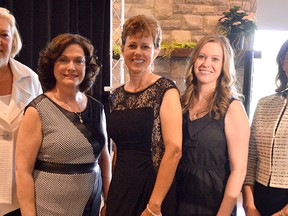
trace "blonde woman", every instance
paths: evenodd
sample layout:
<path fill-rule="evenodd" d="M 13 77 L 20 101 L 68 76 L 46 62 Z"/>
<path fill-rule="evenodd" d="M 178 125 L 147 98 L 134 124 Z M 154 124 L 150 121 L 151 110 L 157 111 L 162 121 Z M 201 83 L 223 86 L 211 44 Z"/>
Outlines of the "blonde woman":
<path fill-rule="evenodd" d="M 23 112 L 26 105 L 38 95 L 42 93 L 41 86 L 36 73 L 26 66 L 14 59 L 15 56 L 20 52 L 22 45 L 20 35 L 16 26 L 15 18 L 6 8 L 0 8 L 0 91 L 0 159 L 0 209 L 0 215 L 11 216 L 19 216 L 20 215 L 19 205 L 16 196 L 16 189 L 14 173 L 14 156 L 16 139 L 19 127 L 23 117 Z"/>
<path fill-rule="evenodd" d="M 197 44 L 193 51 L 187 72 L 186 89 L 181 99 L 183 114 L 183 155 L 179 167 L 177 175 L 177 216 L 203 215 L 208 216 L 221 216 L 236 215 L 235 206 L 245 177 L 246 171 L 248 153 L 249 129 L 249 122 L 246 113 L 237 93 L 234 86 L 234 78 L 235 70 L 233 57 L 233 52 L 228 40 L 224 36 L 218 35 L 209 35 L 201 39 Z"/>

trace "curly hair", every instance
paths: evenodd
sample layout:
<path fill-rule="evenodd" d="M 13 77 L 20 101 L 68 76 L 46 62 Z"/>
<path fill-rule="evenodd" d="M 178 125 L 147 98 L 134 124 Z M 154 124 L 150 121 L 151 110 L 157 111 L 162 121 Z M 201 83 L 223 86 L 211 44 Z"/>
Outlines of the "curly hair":
<path fill-rule="evenodd" d="M 275 91 L 278 93 L 279 93 L 284 90 L 287 86 L 287 77 L 285 72 L 283 68 L 285 56 L 288 52 L 288 40 L 286 40 L 281 47 L 276 58 L 276 62 L 278 66 L 278 72 L 276 76 L 275 82 L 277 87 Z"/>
<path fill-rule="evenodd" d="M 55 37 L 51 42 L 47 44 L 45 48 L 40 52 L 38 62 L 38 74 L 42 87 L 44 91 L 48 91 L 54 88 L 56 84 L 56 80 L 54 74 L 54 64 L 58 58 L 68 46 L 73 44 L 77 44 L 82 47 L 85 55 L 85 63 L 86 67 L 84 80 L 80 84 L 79 88 L 81 92 L 88 92 L 90 88 L 91 88 L 95 81 L 96 77 L 99 73 L 101 66 L 97 61 L 98 57 L 94 53 L 94 48 L 90 40 L 78 34 L 64 33 L 66 34 L 61 34 Z"/>
<path fill-rule="evenodd" d="M 127 37 L 136 35 L 138 33 L 142 33 L 142 35 L 152 36 L 154 41 L 154 46 L 155 48 L 159 48 L 161 44 L 162 36 L 162 31 L 160 26 L 156 19 L 152 17 L 147 16 L 143 15 L 136 15 L 138 16 L 133 16 L 126 20 L 123 26 L 123 27 L 121 35 L 122 46 L 124 46 L 126 42 Z"/>
<path fill-rule="evenodd" d="M 237 92 L 235 85 L 235 75 L 236 73 L 234 61 L 234 55 L 233 50 L 228 40 L 225 36 L 221 35 L 209 35 L 204 37 L 199 41 L 191 54 L 186 76 L 186 89 L 181 97 L 181 101 L 182 109 L 183 113 L 187 112 L 194 101 L 194 99 L 198 92 L 197 85 L 197 78 L 194 72 L 194 64 L 197 59 L 199 54 L 201 50 L 204 45 L 210 42 L 217 43 L 222 47 L 223 53 L 223 64 L 221 73 L 217 81 L 217 84 L 214 92 L 210 96 L 208 105 L 207 109 L 211 118 L 218 119 L 226 113 L 232 98 L 240 99 L 243 96 Z"/>

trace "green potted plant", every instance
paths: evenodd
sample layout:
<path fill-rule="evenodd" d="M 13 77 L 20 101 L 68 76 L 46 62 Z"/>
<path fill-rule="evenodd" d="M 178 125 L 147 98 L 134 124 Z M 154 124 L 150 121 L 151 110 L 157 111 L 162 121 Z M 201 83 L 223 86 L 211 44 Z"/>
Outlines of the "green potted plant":
<path fill-rule="evenodd" d="M 172 42 L 162 41 L 161 46 L 161 51 L 159 55 L 159 57 L 161 57 L 165 59 L 169 59 L 171 57 L 189 57 L 190 53 L 191 53 L 193 48 L 195 47 L 196 43 L 192 42 L 185 42 L 181 43 L 177 42 Z M 113 59 L 118 60 L 120 59 L 120 53 L 121 55 L 120 46 L 114 45 L 112 46 L 113 54 Z"/>
<path fill-rule="evenodd" d="M 181 42 L 183 43 L 178 42 L 174 42 L 162 41 L 161 46 L 161 51 L 159 55 L 159 56 L 165 59 L 169 59 L 171 57 L 176 57 L 180 58 L 189 57 L 192 51 L 196 44 L 195 42 Z"/>

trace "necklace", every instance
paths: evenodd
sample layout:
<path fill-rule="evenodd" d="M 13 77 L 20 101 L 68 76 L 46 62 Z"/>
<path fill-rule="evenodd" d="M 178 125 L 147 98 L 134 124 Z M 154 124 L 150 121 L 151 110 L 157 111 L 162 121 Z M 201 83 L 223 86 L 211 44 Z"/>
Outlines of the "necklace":
<path fill-rule="evenodd" d="M 193 112 L 189 111 L 189 117 L 191 120 L 195 120 L 203 116 L 203 114 L 207 111 L 203 110 L 197 110 Z"/>
<path fill-rule="evenodd" d="M 74 113 L 78 116 L 80 122 L 82 125 L 84 121 L 83 120 L 81 116 L 82 113 L 80 112 L 78 113 L 73 111 L 69 105 L 63 101 L 66 106 Z"/>
<path fill-rule="evenodd" d="M 62 100 L 61 100 L 57 97 L 56 96 L 54 93 L 54 97 L 59 101 L 63 103 L 68 107 L 70 111 L 77 115 L 81 124 L 85 123 L 84 122 L 81 116 L 82 112 L 76 113 L 78 112 L 73 111 L 73 110 L 67 103 Z"/>
<path fill-rule="evenodd" d="M 192 109 L 191 107 L 189 110 L 189 117 L 191 120 L 195 120 L 199 118 L 204 116 L 208 111 L 207 105 L 204 104 L 207 104 L 202 102 L 198 103 L 195 107 L 194 105 Z"/>

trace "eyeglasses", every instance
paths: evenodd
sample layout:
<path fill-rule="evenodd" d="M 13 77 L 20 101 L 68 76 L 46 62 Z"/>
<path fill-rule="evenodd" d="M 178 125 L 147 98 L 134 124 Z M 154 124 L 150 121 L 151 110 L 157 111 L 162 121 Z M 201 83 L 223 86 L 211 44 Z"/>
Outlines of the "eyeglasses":
<path fill-rule="evenodd" d="M 71 61 L 73 61 L 73 64 L 78 67 L 81 67 L 85 66 L 86 59 L 84 58 L 86 57 L 77 57 L 71 60 L 71 59 L 65 56 L 60 56 L 56 61 L 63 65 L 67 65 L 70 64 Z"/>

